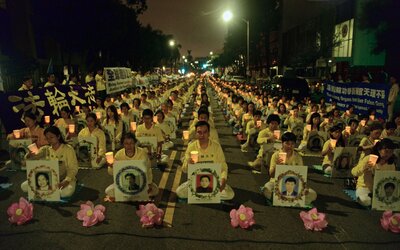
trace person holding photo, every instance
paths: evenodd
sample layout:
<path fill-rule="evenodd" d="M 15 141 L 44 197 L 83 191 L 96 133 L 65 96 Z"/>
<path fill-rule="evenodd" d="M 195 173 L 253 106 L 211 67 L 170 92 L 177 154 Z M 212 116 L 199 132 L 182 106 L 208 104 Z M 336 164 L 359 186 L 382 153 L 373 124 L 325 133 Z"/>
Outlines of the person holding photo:
<path fill-rule="evenodd" d="M 101 168 L 105 163 L 105 158 L 104 156 L 106 152 L 106 139 L 104 131 L 101 128 L 95 113 L 89 113 L 86 118 L 87 126 L 87 127 L 81 130 L 78 135 L 78 138 L 81 138 L 93 136 L 97 138 L 98 149 L 96 163 L 98 164 L 95 168 Z"/>
<path fill-rule="evenodd" d="M 150 197 L 153 197 L 157 195 L 159 191 L 158 187 L 153 181 L 153 173 L 151 167 L 151 163 L 148 156 L 146 149 L 141 148 L 137 146 L 137 140 L 135 134 L 131 132 L 127 132 L 123 137 L 121 141 L 123 148 L 118 151 L 115 155 L 114 159 L 115 161 L 132 160 L 141 160 L 145 162 L 147 178 L 148 188 L 147 190 Z M 106 194 L 110 200 L 115 200 L 115 184 L 110 184 L 105 190 Z M 108 163 L 108 173 L 113 177 L 113 165 Z M 133 189 L 132 176 L 128 176 L 130 183 L 132 183 L 132 187 Z M 136 179 L 134 183 L 136 185 Z"/>
<path fill-rule="evenodd" d="M 359 150 L 362 151 L 360 155 L 359 161 L 361 161 L 365 156 L 370 154 L 375 144 L 375 140 L 379 140 L 380 137 L 383 129 L 382 123 L 375 122 L 370 125 L 369 126 L 369 135 L 361 140 L 359 146 Z"/>
<path fill-rule="evenodd" d="M 228 168 L 223 151 L 221 145 L 217 142 L 210 139 L 210 126 L 207 122 L 203 121 L 199 121 L 195 126 L 196 127 L 197 139 L 190 143 L 187 148 L 183 161 L 182 170 L 186 174 L 188 170 L 188 164 L 194 164 L 194 163 L 191 157 L 191 151 L 198 151 L 199 164 L 202 162 L 207 163 L 217 163 L 221 165 L 220 183 L 221 199 L 224 200 L 229 200 L 233 199 L 234 195 L 234 191 L 230 186 L 226 184 L 227 180 Z M 186 181 L 177 188 L 176 193 L 179 198 L 188 198 L 188 186 L 190 182 Z"/>
<path fill-rule="evenodd" d="M 325 174 L 331 174 L 332 172 L 332 167 L 333 163 L 334 153 L 336 147 L 345 147 L 345 143 L 342 134 L 342 130 L 340 126 L 336 125 L 335 125 L 329 130 L 330 140 L 328 140 L 324 143 L 323 148 L 321 154 L 324 158 L 322 164 L 323 169 Z M 336 141 L 335 145 L 332 144 L 332 140 Z"/>
<path fill-rule="evenodd" d="M 26 159 L 33 160 L 56 160 L 60 162 L 59 169 L 59 174 L 61 182 L 57 185 L 61 190 L 60 194 L 62 198 L 70 197 L 75 191 L 77 181 L 76 176 L 78 172 L 78 163 L 75 151 L 72 146 L 66 144 L 63 138 L 59 129 L 55 126 L 49 126 L 44 132 L 49 145 L 40 148 L 37 154 L 31 152 L 27 154 Z M 28 181 L 26 181 L 21 184 L 21 188 L 24 192 L 28 192 Z"/>
<path fill-rule="evenodd" d="M 364 156 L 354 168 L 353 168 L 351 172 L 353 176 L 358 177 L 357 181 L 356 194 L 357 199 L 359 203 L 363 206 L 371 206 L 371 201 L 375 171 L 396 171 L 395 162 L 395 157 L 393 153 L 395 148 L 395 145 L 390 139 L 386 138 L 376 143 L 376 144 L 372 149 L 372 154 L 377 155 L 378 159 L 375 164 L 370 161 L 369 155 Z"/>
<path fill-rule="evenodd" d="M 275 173 L 276 165 L 284 165 L 299 166 L 303 166 L 303 159 L 294 149 L 296 141 L 296 137 L 292 132 L 287 132 L 282 135 L 282 149 L 276 152 L 272 156 L 269 171 L 270 180 L 265 184 L 263 188 L 263 192 L 264 196 L 268 199 L 272 199 L 273 191 L 275 184 L 276 179 L 275 178 Z M 312 188 L 307 188 L 305 191 L 306 198 L 305 200 L 306 204 L 310 204 L 317 198 L 317 194 Z M 281 153 L 286 153 L 286 158 L 285 160 L 278 156 Z"/>

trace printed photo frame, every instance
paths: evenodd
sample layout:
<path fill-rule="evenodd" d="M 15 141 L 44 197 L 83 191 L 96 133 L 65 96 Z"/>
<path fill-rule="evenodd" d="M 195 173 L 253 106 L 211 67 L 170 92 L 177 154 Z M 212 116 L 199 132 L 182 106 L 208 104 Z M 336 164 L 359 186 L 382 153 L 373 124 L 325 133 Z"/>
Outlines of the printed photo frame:
<path fill-rule="evenodd" d="M 25 155 L 30 152 L 29 151 L 28 146 L 32 143 L 32 139 L 15 139 L 9 141 L 9 149 L 11 162 L 12 166 L 10 167 L 20 168 L 23 170 L 27 169 L 26 168 L 26 164 Z"/>
<path fill-rule="evenodd" d="M 30 200 L 45 201 L 60 201 L 60 189 L 57 187 L 60 181 L 59 174 L 59 162 L 56 160 L 27 160 L 27 170 L 28 192 L 28 196 Z"/>
<path fill-rule="evenodd" d="M 214 163 L 199 163 L 195 164 L 188 164 L 188 204 L 206 204 L 219 203 L 221 202 L 220 193 L 220 183 L 221 165 Z"/>
<path fill-rule="evenodd" d="M 333 160 L 332 165 L 333 165 L 332 170 L 332 177 L 337 178 L 352 178 L 351 170 L 357 163 L 356 159 L 357 155 L 357 147 L 339 147 L 335 148 Z"/>
<path fill-rule="evenodd" d="M 275 177 L 276 175 L 275 181 L 273 199 L 273 206 L 298 207 L 305 207 L 305 191 L 307 187 L 307 166 L 300 166 L 280 165 L 276 165 Z"/>
<path fill-rule="evenodd" d="M 148 150 L 148 152 L 155 153 L 157 149 L 157 137 L 136 137 L 139 143 L 138 147 L 139 146 Z"/>
<path fill-rule="evenodd" d="M 98 156 L 98 153 L 97 138 L 93 136 L 89 136 L 91 137 L 78 137 L 78 142 L 76 146 L 75 151 L 77 156 L 79 167 L 79 168 L 84 169 L 92 169 L 96 167 L 98 165 L 96 161 Z"/>
<path fill-rule="evenodd" d="M 142 201 L 149 200 L 148 189 L 147 168 L 144 161 L 140 160 L 127 160 L 125 161 L 115 161 L 113 167 L 113 172 L 115 191 L 115 197 L 116 201 L 120 202 L 133 201 Z"/>
<path fill-rule="evenodd" d="M 400 211 L 400 171 L 376 171 L 374 178 L 373 196 L 372 203 L 372 209 L 383 211 L 388 210 L 396 211 Z"/>
<path fill-rule="evenodd" d="M 111 125 L 107 125 L 103 127 L 105 128 L 104 129 L 106 140 L 106 147 L 107 151 L 115 151 L 116 146 L 115 143 L 116 130 L 115 126 Z"/>

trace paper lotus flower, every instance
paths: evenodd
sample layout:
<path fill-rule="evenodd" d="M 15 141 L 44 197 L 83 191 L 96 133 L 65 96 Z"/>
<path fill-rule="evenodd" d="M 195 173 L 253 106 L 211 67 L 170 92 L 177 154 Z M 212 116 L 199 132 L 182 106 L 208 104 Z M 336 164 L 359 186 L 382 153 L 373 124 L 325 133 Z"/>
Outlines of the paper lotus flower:
<path fill-rule="evenodd" d="M 106 209 L 103 205 L 98 205 L 94 206 L 94 205 L 91 201 L 87 201 L 85 204 L 81 204 L 80 208 L 82 208 L 77 213 L 77 219 L 83 221 L 83 226 L 88 227 L 90 227 L 97 224 L 98 222 L 102 222 L 105 218 L 105 217 L 104 213 Z"/>
<path fill-rule="evenodd" d="M 243 205 L 241 205 L 238 210 L 234 209 L 233 208 L 230 212 L 231 224 L 234 228 L 239 226 L 244 229 L 246 229 L 250 227 L 255 224 L 254 215 L 252 208 L 246 207 Z"/>
<path fill-rule="evenodd" d="M 142 223 L 142 227 L 152 227 L 155 225 L 161 225 L 163 221 L 164 212 L 163 210 L 158 208 L 152 203 L 147 203 L 149 204 L 139 206 L 139 210 L 136 211 L 136 213 L 140 218 L 140 222 Z"/>
<path fill-rule="evenodd" d="M 323 213 L 319 213 L 315 207 L 307 212 L 304 211 L 300 212 L 300 216 L 304 223 L 305 228 L 308 230 L 320 231 L 325 228 L 327 227 L 328 223 L 325 218 L 327 216 Z"/>
<path fill-rule="evenodd" d="M 18 203 L 14 203 L 7 209 L 7 213 L 9 216 L 9 221 L 13 224 L 21 225 L 24 224 L 29 221 L 33 218 L 33 204 L 29 203 L 25 198 L 21 197 Z"/>
<path fill-rule="evenodd" d="M 400 233 L 400 213 L 395 213 L 394 215 L 392 211 L 385 211 L 381 219 L 381 224 L 383 228 L 387 231 L 389 230 L 394 233 Z"/>

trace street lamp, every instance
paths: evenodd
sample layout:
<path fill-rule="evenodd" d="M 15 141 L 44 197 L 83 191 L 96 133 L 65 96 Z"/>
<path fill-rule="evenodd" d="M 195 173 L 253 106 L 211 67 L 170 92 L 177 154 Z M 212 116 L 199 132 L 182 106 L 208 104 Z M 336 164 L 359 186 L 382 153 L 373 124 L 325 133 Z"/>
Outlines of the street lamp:
<path fill-rule="evenodd" d="M 213 55 L 213 51 L 210 51 L 209 55 L 210 54 L 211 57 Z"/>
<path fill-rule="evenodd" d="M 247 48 L 246 55 L 247 53 L 246 68 L 246 75 L 250 73 L 249 67 L 250 63 L 250 54 L 249 49 L 250 38 L 249 36 L 250 32 L 249 21 L 243 18 L 241 18 L 242 21 L 246 23 L 247 29 Z M 228 10 L 224 12 L 222 17 L 225 22 L 229 22 L 233 17 L 233 13 L 230 11 Z"/>
<path fill-rule="evenodd" d="M 169 45 L 170 47 L 174 47 L 175 45 L 175 41 L 174 40 L 170 40 L 169 43 Z"/>

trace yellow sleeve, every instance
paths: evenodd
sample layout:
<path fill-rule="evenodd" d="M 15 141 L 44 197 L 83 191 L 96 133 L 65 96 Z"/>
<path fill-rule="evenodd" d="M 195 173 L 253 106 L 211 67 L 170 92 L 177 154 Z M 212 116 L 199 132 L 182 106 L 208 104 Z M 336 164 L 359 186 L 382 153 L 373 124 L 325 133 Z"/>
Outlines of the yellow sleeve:
<path fill-rule="evenodd" d="M 270 167 L 269 171 L 270 177 L 270 178 L 274 178 L 275 174 L 275 170 L 278 157 L 279 153 L 280 152 L 275 152 L 274 154 L 273 152 L 272 158 L 271 156 Z"/>
<path fill-rule="evenodd" d="M 284 125 L 287 125 L 285 126 L 289 125 L 290 119 L 291 116 L 287 116 L 285 120 L 284 121 Z"/>
<path fill-rule="evenodd" d="M 265 129 L 261 131 L 260 132 L 257 138 L 257 143 L 261 145 L 268 142 L 271 138 L 271 136 L 268 128 Z"/>
<path fill-rule="evenodd" d="M 96 134 L 96 136 L 98 140 L 98 148 L 99 146 L 98 152 L 98 156 L 104 156 L 106 152 L 106 140 L 105 135 L 103 131 L 99 129 Z"/>
<path fill-rule="evenodd" d="M 66 164 L 66 168 L 67 174 L 65 180 L 69 182 L 76 179 L 76 176 L 78 172 L 78 162 L 75 151 L 74 150 L 71 146 L 67 145 L 65 145 L 66 147 L 65 154 Z"/>
<path fill-rule="evenodd" d="M 225 158 L 224 153 L 220 144 L 216 144 L 217 146 L 216 151 L 215 158 L 214 162 L 216 163 L 220 163 L 221 165 L 221 176 L 220 174 L 221 179 L 223 179 L 227 180 L 228 168 Z"/>
<path fill-rule="evenodd" d="M 245 130 L 246 134 L 249 134 L 251 129 L 254 127 L 255 127 L 254 121 L 249 121 L 246 125 L 246 132 Z"/>
<path fill-rule="evenodd" d="M 122 119 L 120 119 L 117 126 L 116 127 L 116 137 L 115 135 L 116 142 L 120 142 L 122 137 L 123 127 L 123 123 Z"/>
<path fill-rule="evenodd" d="M 193 140 L 196 139 L 196 132 L 195 127 L 191 127 L 189 131 L 189 140 Z"/>
<path fill-rule="evenodd" d="M 159 127 L 154 127 L 155 130 L 156 128 L 156 133 L 157 141 L 158 143 L 162 143 L 164 142 L 164 138 L 161 130 Z"/>
<path fill-rule="evenodd" d="M 302 156 L 295 152 L 294 151 L 295 156 L 296 154 L 295 165 L 301 166 L 304 166 Z"/>
<path fill-rule="evenodd" d="M 365 156 L 362 160 L 360 160 L 356 166 L 351 170 L 352 175 L 356 177 L 362 176 L 364 173 L 364 168 L 367 164 L 369 160 L 369 156 Z"/>

